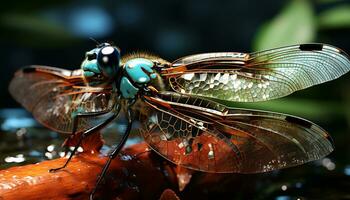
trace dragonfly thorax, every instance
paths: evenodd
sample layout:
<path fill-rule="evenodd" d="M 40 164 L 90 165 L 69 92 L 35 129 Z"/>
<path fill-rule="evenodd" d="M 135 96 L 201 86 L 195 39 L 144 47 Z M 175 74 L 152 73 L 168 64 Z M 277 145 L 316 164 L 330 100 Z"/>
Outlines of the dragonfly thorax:
<path fill-rule="evenodd" d="M 154 71 L 153 68 L 155 64 L 152 60 L 146 58 L 138 57 L 131 58 L 121 65 L 120 58 L 120 52 L 118 48 L 107 43 L 104 43 L 86 53 L 86 57 L 81 66 L 85 79 L 87 79 L 86 83 L 91 86 L 101 85 L 108 84 L 115 81 L 117 82 L 117 89 L 121 95 L 122 98 L 129 99 L 134 99 L 138 93 L 142 88 L 146 87 L 149 82 L 157 77 L 157 75 Z"/>
<path fill-rule="evenodd" d="M 157 76 L 153 69 L 154 65 L 154 62 L 148 59 L 144 58 L 132 58 L 125 63 L 123 67 L 123 71 L 118 88 L 123 98 L 130 99 L 131 99 L 135 98 L 138 92 L 148 84 L 151 80 L 156 78 Z"/>

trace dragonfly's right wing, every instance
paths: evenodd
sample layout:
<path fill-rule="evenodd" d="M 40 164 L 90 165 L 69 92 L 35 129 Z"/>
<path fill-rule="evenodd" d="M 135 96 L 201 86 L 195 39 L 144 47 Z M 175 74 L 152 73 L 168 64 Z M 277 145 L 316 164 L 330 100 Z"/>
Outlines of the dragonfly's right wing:
<path fill-rule="evenodd" d="M 154 97 L 145 97 L 146 104 L 142 120 L 145 124 L 143 135 L 146 141 L 154 150 L 167 159 L 178 165 L 197 170 L 209 172 L 221 172 L 254 173 L 262 172 L 299 165 L 325 156 L 333 150 L 333 144 L 327 132 L 315 124 L 306 120 L 297 117 L 270 112 L 228 108 L 215 102 L 195 97 L 169 92 L 163 92 Z"/>

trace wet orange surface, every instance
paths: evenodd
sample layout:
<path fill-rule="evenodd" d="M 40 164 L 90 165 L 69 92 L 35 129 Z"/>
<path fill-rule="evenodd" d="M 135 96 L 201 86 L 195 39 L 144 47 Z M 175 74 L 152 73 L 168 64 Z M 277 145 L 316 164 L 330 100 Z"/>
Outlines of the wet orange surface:
<path fill-rule="evenodd" d="M 0 199 L 12 200 L 13 199 L 24 199 L 28 200 L 41 199 L 88 199 L 88 196 L 95 184 L 97 177 L 106 161 L 106 157 L 96 154 L 87 153 L 83 153 L 74 157 L 67 167 L 60 171 L 53 173 L 48 173 L 49 169 L 62 166 L 67 158 L 62 158 L 24 166 L 16 167 L 0 171 Z M 112 199 L 118 197 L 124 199 L 151 198 L 158 198 L 155 195 L 161 194 L 163 186 L 166 186 L 168 180 L 164 178 L 164 174 L 159 165 L 160 163 L 151 158 L 153 156 L 150 152 L 146 144 L 142 143 L 133 146 L 125 150 L 120 156 L 113 160 L 106 178 L 104 184 L 102 184 L 96 197 L 103 199 Z M 149 184 L 151 180 L 153 184 Z"/>

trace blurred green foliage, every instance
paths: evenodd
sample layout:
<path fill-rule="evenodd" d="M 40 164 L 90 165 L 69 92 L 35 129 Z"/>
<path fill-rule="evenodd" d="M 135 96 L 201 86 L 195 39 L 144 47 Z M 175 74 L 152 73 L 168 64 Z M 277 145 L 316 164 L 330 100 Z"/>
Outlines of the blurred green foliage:
<path fill-rule="evenodd" d="M 332 7 L 316 15 L 314 6 L 311 1 L 305 0 L 291 0 L 281 12 L 276 17 L 262 25 L 255 37 L 253 44 L 253 50 L 258 51 L 263 50 L 286 45 L 313 42 L 317 39 L 318 30 L 323 29 L 350 28 L 350 5 L 346 3 Z"/>
<path fill-rule="evenodd" d="M 258 32 L 256 36 L 253 44 L 253 48 L 255 51 L 264 50 L 287 45 L 293 44 L 310 42 L 314 40 L 315 36 L 315 18 L 312 6 L 308 1 L 304 0 L 292 0 L 276 17 L 262 26 Z"/>
<path fill-rule="evenodd" d="M 251 103 L 248 104 L 244 103 L 235 103 L 230 105 L 236 107 L 247 108 L 263 110 L 267 110 L 277 112 L 281 112 L 290 114 L 304 117 L 310 119 L 316 119 L 319 121 L 326 121 L 331 116 L 342 116 L 347 105 L 340 104 L 336 102 L 316 101 L 311 99 L 293 98 L 282 98 L 280 99 L 272 100 L 263 102 Z"/>
<path fill-rule="evenodd" d="M 318 27 L 321 29 L 326 29 L 343 28 L 350 27 L 350 5 L 341 5 L 325 11 L 321 13 L 318 17 Z"/>

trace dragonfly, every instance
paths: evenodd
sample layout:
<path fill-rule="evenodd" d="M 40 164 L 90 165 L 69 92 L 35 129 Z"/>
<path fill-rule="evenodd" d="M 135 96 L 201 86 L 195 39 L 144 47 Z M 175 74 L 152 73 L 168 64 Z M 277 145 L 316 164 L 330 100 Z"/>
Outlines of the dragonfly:
<path fill-rule="evenodd" d="M 116 157 L 128 138 L 134 120 L 139 120 L 143 127 L 140 133 L 151 148 L 166 159 L 182 167 L 205 172 L 222 173 L 258 173 L 295 166 L 324 157 L 334 150 L 334 146 L 330 135 L 318 125 L 305 119 L 290 115 L 259 110 L 237 108 L 224 105 L 219 100 L 234 102 L 257 102 L 280 98 L 302 89 L 338 78 L 350 70 L 350 57 L 342 50 L 331 45 L 315 43 L 288 46 L 252 53 L 228 52 L 204 53 L 187 56 L 170 62 L 153 55 L 138 53 L 131 54 L 121 57 L 119 48 L 109 43 L 102 43 L 86 53 L 80 69 L 72 70 L 37 65 L 25 67 L 17 71 L 10 83 L 9 90 L 13 97 L 30 112 L 41 124 L 57 132 L 72 135 L 80 133 L 79 140 L 63 166 L 49 170 L 53 172 L 65 168 L 85 138 L 101 129 L 114 120 L 123 111 L 127 119 L 127 125 L 120 142 L 108 155 L 108 160 L 103 168 L 90 197 L 92 199 L 112 160 Z"/>

